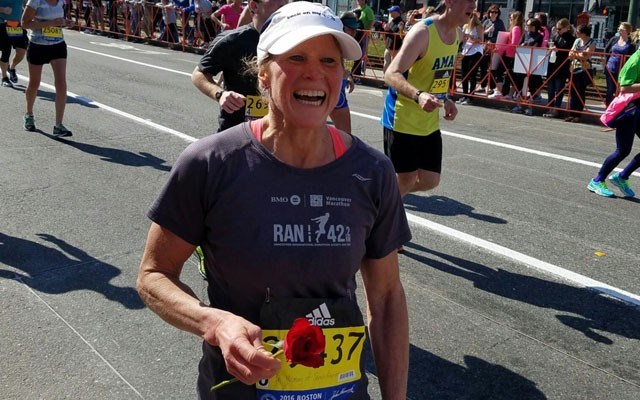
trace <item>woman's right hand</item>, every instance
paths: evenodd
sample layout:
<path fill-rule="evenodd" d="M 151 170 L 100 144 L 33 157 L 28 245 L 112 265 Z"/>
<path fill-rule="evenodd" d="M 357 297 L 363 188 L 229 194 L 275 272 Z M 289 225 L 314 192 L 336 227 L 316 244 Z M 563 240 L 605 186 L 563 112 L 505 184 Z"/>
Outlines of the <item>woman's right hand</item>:
<path fill-rule="evenodd" d="M 59 27 L 63 26 L 67 23 L 66 22 L 64 18 L 58 18 L 48 21 L 51 23 L 47 26 Z"/>
<path fill-rule="evenodd" d="M 207 342 L 217 346 L 221 349 L 226 366 L 228 372 L 247 385 L 253 385 L 259 380 L 272 378 L 281 367 L 281 362 L 263 347 L 261 328 L 238 316 L 229 313 L 223 319 L 217 318 L 218 323 L 205 333 L 204 338 Z"/>

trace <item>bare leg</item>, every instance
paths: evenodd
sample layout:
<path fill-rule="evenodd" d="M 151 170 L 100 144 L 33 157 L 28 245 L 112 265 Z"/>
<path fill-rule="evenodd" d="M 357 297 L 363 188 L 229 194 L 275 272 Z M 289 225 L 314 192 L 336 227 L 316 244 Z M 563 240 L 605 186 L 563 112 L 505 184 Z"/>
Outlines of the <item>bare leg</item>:
<path fill-rule="evenodd" d="M 66 70 L 66 59 L 56 59 L 51 61 L 51 65 L 54 75 L 55 93 L 56 91 L 55 98 L 56 124 L 61 124 L 63 120 L 67 97 Z"/>
<path fill-rule="evenodd" d="M 33 115 L 33 108 L 39 86 L 40 86 L 43 65 L 36 65 L 29 63 L 29 80 L 27 88 L 25 91 L 26 103 L 26 115 Z"/>
<path fill-rule="evenodd" d="M 5 78 L 7 77 L 8 63 L 2 62 L 0 60 L 0 64 L 1 78 Z"/>
<path fill-rule="evenodd" d="M 19 49 L 16 49 L 12 60 L 10 65 L 10 69 L 15 69 L 18 64 L 24 59 L 26 53 L 26 49 L 17 48 Z"/>
<path fill-rule="evenodd" d="M 401 196 L 404 196 L 409 193 L 421 191 L 426 191 L 434 188 L 438 186 L 440 179 L 440 173 L 420 169 L 416 171 L 405 173 L 398 173 L 397 176 Z"/>

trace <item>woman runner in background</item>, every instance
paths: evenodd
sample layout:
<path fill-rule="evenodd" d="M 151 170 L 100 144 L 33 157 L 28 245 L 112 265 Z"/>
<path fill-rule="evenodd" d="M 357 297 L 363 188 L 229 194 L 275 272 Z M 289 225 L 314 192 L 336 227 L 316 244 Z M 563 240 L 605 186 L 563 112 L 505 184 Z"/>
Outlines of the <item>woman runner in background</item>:
<path fill-rule="evenodd" d="M 54 74 L 55 94 L 55 124 L 53 130 L 53 137 L 67 137 L 73 134 L 62 124 L 63 120 L 67 97 L 66 72 L 67 46 L 64 40 L 62 28 L 65 24 L 63 5 L 63 0 L 29 0 L 23 13 L 21 23 L 23 27 L 29 30 L 29 44 L 27 50 L 27 58 L 29 70 L 29 82 L 25 92 L 26 102 L 26 113 L 24 117 L 24 129 L 28 131 L 36 131 L 33 109 L 38 89 L 40 85 L 43 65 L 50 64 Z"/>

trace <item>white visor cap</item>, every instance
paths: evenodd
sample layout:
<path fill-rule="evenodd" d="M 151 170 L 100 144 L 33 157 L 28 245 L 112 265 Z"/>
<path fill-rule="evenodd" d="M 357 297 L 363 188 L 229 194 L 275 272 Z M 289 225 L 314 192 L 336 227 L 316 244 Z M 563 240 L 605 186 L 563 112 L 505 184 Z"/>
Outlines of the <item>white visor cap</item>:
<path fill-rule="evenodd" d="M 298 1 L 285 5 L 272 14 L 269 20 L 265 23 L 266 27 L 260 35 L 257 51 L 258 62 L 264 60 L 269 54 L 276 55 L 284 54 L 305 41 L 321 35 L 330 34 L 337 40 L 341 48 L 343 58 L 356 61 L 362 57 L 362 51 L 357 41 L 349 35 L 343 32 L 343 24 L 330 8 L 317 3 L 312 3 L 304 1 Z"/>

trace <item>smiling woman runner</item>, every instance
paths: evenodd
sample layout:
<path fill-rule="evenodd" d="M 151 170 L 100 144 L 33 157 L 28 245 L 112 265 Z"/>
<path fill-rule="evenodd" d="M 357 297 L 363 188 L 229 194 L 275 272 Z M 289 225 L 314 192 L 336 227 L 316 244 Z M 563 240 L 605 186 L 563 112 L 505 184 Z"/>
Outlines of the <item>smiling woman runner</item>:
<path fill-rule="evenodd" d="M 29 44 L 27 50 L 27 58 L 29 69 L 29 83 L 25 92 L 26 100 L 26 113 L 24 117 L 24 128 L 28 131 L 36 131 L 33 109 L 38 89 L 40 85 L 43 65 L 50 64 L 54 74 L 55 90 L 55 125 L 53 129 L 53 137 L 67 137 L 73 134 L 62 124 L 67 97 L 66 72 L 67 47 L 64 38 L 62 28 L 65 23 L 63 7 L 64 0 L 29 0 L 23 13 L 21 23 L 24 28 L 29 30 Z"/>
<path fill-rule="evenodd" d="M 344 70 L 342 59 L 360 59 L 361 51 L 357 42 L 343 31 L 342 23 L 327 6 L 305 2 L 293 2 L 275 12 L 259 40 L 257 55 L 258 82 L 270 106 L 267 116 L 201 139 L 187 148 L 176 162 L 168 181 L 148 213 L 152 222 L 138 277 L 138 290 L 145 303 L 168 323 L 204 338 L 203 353 L 199 368 L 198 394 L 201 399 L 311 398 L 369 399 L 362 354 L 366 331 L 356 298 L 356 273 L 360 270 L 367 299 L 368 327 L 383 399 L 405 399 L 408 369 L 408 313 L 395 249 L 411 238 L 392 164 L 384 155 L 355 137 L 325 124 L 338 99 Z M 317 369 L 286 365 L 271 356 L 269 344 L 283 339 L 296 318 L 304 318 L 322 329 L 326 339 L 325 364 Z M 184 264 L 199 244 L 204 252 L 210 306 L 205 306 L 179 278 Z M 225 386 L 210 394 L 211 386 L 236 376 L 242 383 Z"/>

